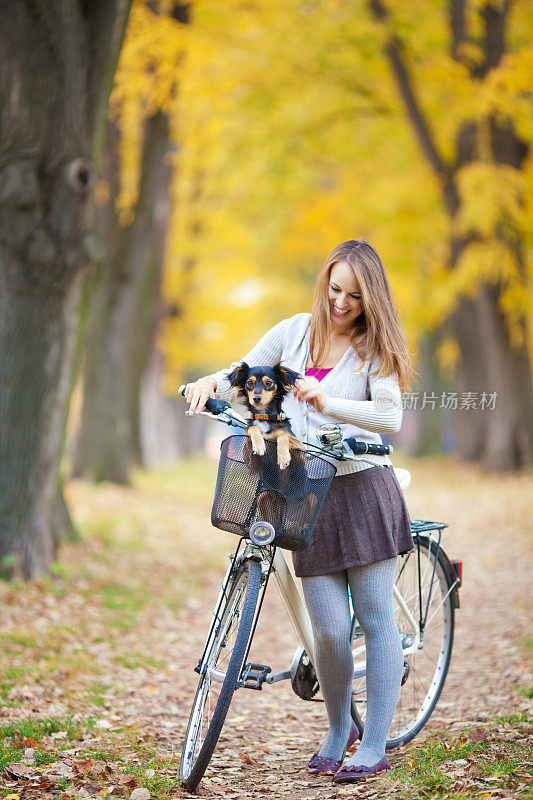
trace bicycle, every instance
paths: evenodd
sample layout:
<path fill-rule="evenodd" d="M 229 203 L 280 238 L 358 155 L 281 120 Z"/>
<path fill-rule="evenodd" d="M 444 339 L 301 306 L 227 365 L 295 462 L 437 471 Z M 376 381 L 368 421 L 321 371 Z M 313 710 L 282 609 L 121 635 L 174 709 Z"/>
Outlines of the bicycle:
<path fill-rule="evenodd" d="M 318 445 L 307 444 L 304 449 L 308 459 L 305 484 L 285 497 L 284 519 L 264 520 L 258 515 L 258 497 L 277 492 L 269 475 L 250 476 L 244 453 L 247 436 L 233 435 L 223 441 L 212 513 L 213 525 L 241 535 L 222 585 L 203 652 L 195 669 L 200 676 L 186 731 L 180 763 L 180 781 L 185 788 L 194 793 L 202 779 L 218 742 L 234 692 L 239 688 L 258 689 L 288 679 L 295 693 L 304 700 L 315 700 L 320 687 L 313 665 L 313 634 L 308 614 L 280 546 L 294 547 L 294 520 L 288 521 L 310 495 L 318 497 L 306 508 L 306 522 L 313 528 L 334 471 L 332 461 L 363 460 L 366 453 L 388 455 L 393 447 L 343 439 L 339 426 L 329 425 L 317 430 Z M 394 592 L 395 613 L 404 654 L 404 668 L 400 698 L 386 743 L 387 750 L 408 742 L 423 728 L 435 708 L 447 676 L 453 646 L 455 611 L 459 606 L 459 589 L 462 578 L 462 562 L 450 560 L 440 544 L 446 523 L 412 519 L 411 524 L 415 550 L 399 557 Z M 273 674 L 270 666 L 247 661 L 269 577 L 274 574 L 282 599 L 299 641 L 290 668 Z M 352 716 L 361 737 L 366 714 L 364 634 L 352 612 L 352 642 L 354 657 L 354 676 L 351 710 Z M 207 400 L 205 415 L 245 430 L 247 422 L 224 401 Z M 410 481 L 408 470 L 395 470 L 404 489 Z M 295 516 L 298 524 L 302 525 L 302 517 Z"/>

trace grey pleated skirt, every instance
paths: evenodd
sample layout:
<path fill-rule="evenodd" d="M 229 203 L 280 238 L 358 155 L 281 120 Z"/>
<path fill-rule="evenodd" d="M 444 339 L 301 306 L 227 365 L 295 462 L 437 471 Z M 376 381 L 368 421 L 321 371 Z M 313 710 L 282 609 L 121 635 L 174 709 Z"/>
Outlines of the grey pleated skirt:
<path fill-rule="evenodd" d="M 391 558 L 397 555 L 411 551 L 414 545 L 411 533 L 410 520 L 402 492 L 392 467 L 372 467 L 363 470 L 334 478 L 327 495 L 310 544 L 305 550 L 292 553 L 295 572 L 298 577 L 322 575 Z"/>

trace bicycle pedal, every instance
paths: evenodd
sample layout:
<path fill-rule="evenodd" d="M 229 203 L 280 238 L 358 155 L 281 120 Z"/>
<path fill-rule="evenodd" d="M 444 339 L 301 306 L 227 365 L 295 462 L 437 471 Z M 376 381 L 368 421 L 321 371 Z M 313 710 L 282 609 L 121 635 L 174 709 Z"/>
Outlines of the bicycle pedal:
<path fill-rule="evenodd" d="M 238 687 L 247 688 L 257 690 L 261 690 L 262 686 L 271 670 L 269 666 L 259 664 L 247 663 L 244 668 L 241 680 L 239 682 Z"/>

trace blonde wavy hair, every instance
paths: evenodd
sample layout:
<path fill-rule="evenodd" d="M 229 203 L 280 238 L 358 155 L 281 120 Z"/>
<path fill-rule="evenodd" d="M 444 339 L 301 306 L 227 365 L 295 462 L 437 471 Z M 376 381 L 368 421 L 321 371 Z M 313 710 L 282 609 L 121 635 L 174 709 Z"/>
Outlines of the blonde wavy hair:
<path fill-rule="evenodd" d="M 412 370 L 405 330 L 400 319 L 396 303 L 382 262 L 375 248 L 363 238 L 344 242 L 333 249 L 326 259 L 315 284 L 310 326 L 310 354 L 314 366 L 318 368 L 324 363 L 329 351 L 331 335 L 330 306 L 328 295 L 331 268 L 337 263 L 343 261 L 349 264 L 359 285 L 363 310 L 355 322 L 350 336 L 353 347 L 362 362 L 379 358 L 380 364 L 373 374 L 385 377 L 393 374 L 397 375 L 401 391 L 406 391 L 410 385 Z"/>

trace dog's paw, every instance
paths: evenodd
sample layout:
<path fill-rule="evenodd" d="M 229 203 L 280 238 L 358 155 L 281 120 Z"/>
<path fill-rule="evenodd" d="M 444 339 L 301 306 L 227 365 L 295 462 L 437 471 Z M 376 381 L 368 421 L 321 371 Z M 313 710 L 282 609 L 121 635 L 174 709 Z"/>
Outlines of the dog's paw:
<path fill-rule="evenodd" d="M 266 447 L 264 439 L 259 439 L 253 441 L 252 449 L 254 454 L 261 456 L 265 455 Z"/>
<path fill-rule="evenodd" d="M 277 463 L 281 471 L 289 466 L 291 460 L 290 453 L 282 453 L 278 452 L 277 457 Z"/>

